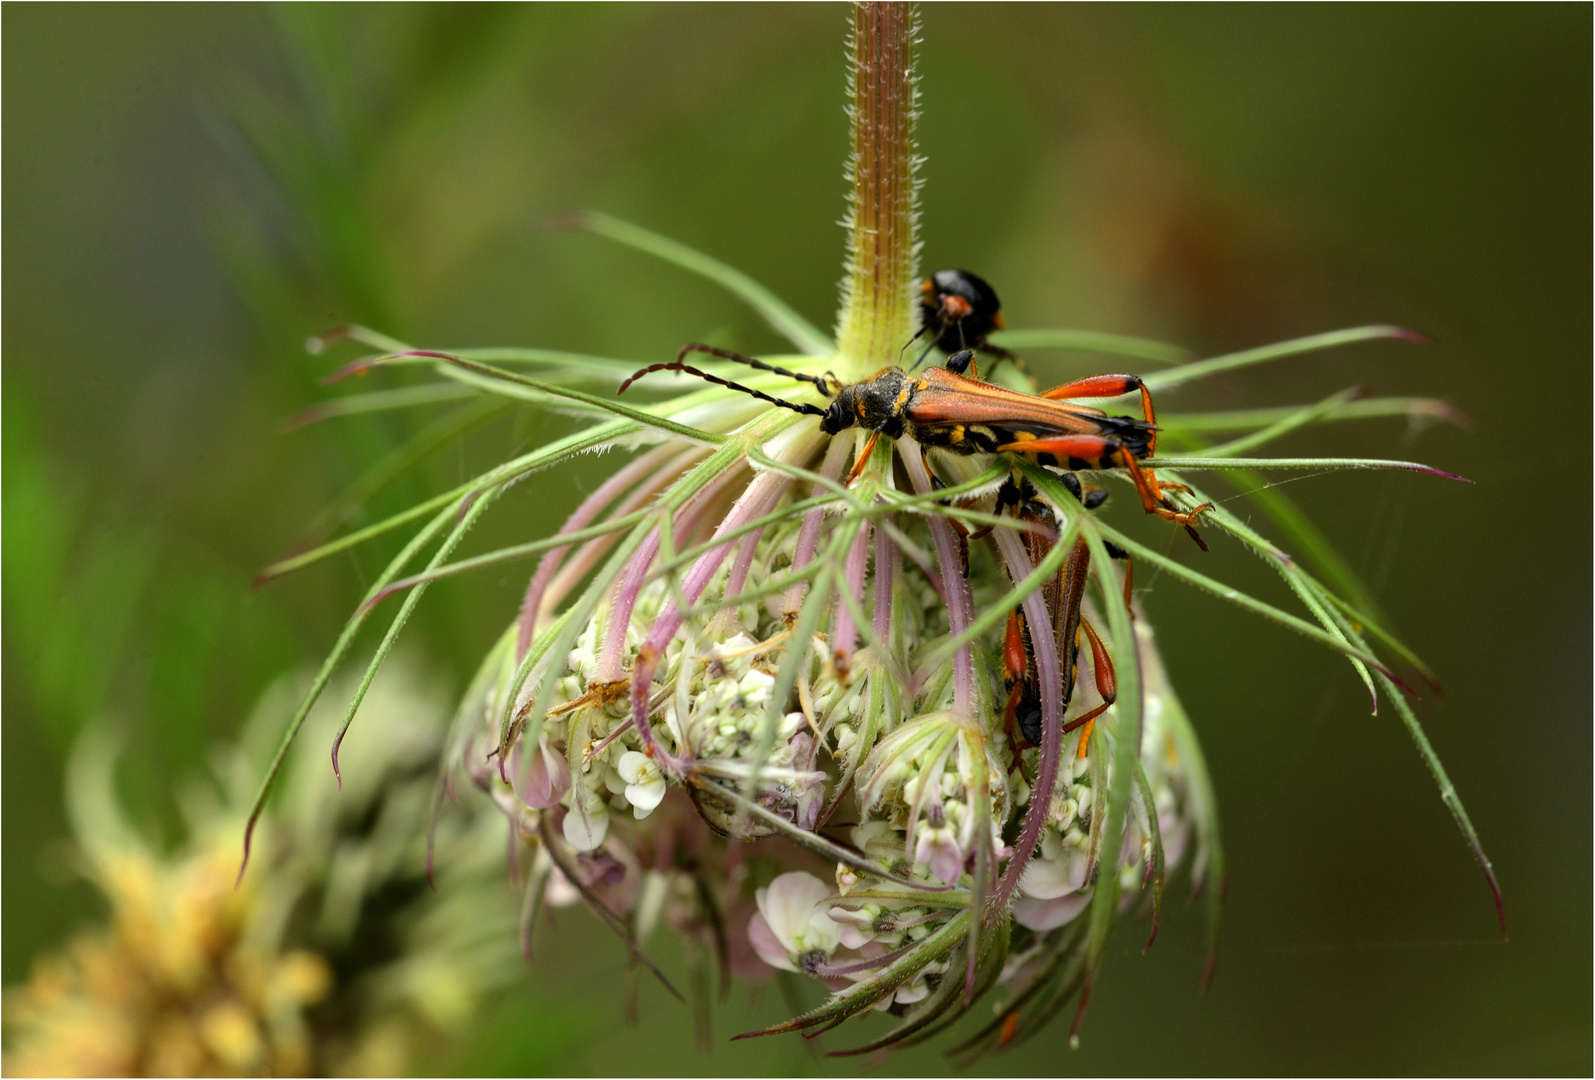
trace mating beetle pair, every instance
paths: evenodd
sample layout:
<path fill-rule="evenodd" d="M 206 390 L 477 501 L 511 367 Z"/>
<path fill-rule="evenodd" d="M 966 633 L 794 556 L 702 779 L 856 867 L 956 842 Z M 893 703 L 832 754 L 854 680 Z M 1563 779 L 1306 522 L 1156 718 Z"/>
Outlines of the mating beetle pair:
<path fill-rule="evenodd" d="M 855 383 L 791 371 L 737 353 L 697 343 L 682 347 L 674 362 L 644 367 L 620 385 L 622 392 L 644 374 L 664 370 L 682 371 L 801 414 L 819 416 L 821 431 L 833 436 L 854 427 L 872 431 L 857 459 L 855 474 L 870 456 L 877 439 L 911 437 L 921 445 L 961 454 L 1012 452 L 1064 471 L 1064 484 L 1089 509 L 1101 504 L 1102 491 L 1083 492 L 1073 470 L 1125 468 L 1146 511 L 1182 526 L 1206 550 L 1193 524 L 1209 503 L 1181 512 L 1169 505 L 1165 492 L 1184 487 L 1159 482 L 1154 471 L 1139 464 L 1156 453 L 1157 428 L 1151 396 L 1138 376 L 1123 374 L 1096 375 L 1064 384 L 1038 395 L 1024 394 L 970 377 L 977 352 L 1011 360 L 1011 354 L 988 342 L 988 335 L 1003 327 L 997 294 L 985 280 L 962 270 L 942 270 L 922 284 L 920 337 L 929 334 L 933 340 L 912 367 L 916 368 L 933 345 L 951 353 L 944 366 L 919 373 L 893 366 Z M 1093 678 L 1101 703 L 1064 724 L 1064 733 L 1084 727 L 1078 753 L 1085 755 L 1092 721 L 1113 703 L 1117 691 L 1113 664 L 1098 634 L 1081 615 L 1090 556 L 1084 540 L 1077 540 L 1059 576 L 1044 587 L 1055 636 L 1064 673 L 1063 702 L 1066 708 L 1073 692 L 1081 635 L 1087 638 L 1093 655 Z M 1042 728 L 1031 634 L 1037 632 L 1016 609 L 1010 616 L 1003 646 L 1007 726 L 1030 743 L 1040 745 Z M 830 401 L 826 407 L 787 401 L 686 365 L 682 358 L 696 351 L 810 384 Z M 1044 526 L 1057 526 L 1054 514 L 1024 482 L 1008 480 L 999 496 L 999 509 Z M 1113 416 L 1070 399 L 1116 397 L 1140 391 L 1143 418 Z M 1047 544 L 1034 532 L 1025 534 L 1030 545 Z M 1033 562 L 1046 554 L 1034 549 Z"/>
<path fill-rule="evenodd" d="M 820 417 L 820 430 L 833 435 L 857 426 L 874 433 L 860 460 L 867 459 L 875 438 L 911 436 L 924 447 L 938 447 L 960 454 L 1007 452 L 1022 454 L 1044 465 L 1071 470 L 1125 468 L 1134 484 L 1145 511 L 1191 530 L 1204 505 L 1184 513 L 1167 504 L 1165 492 L 1179 486 L 1160 484 L 1154 472 L 1138 463 L 1156 452 L 1157 429 L 1151 396 L 1138 376 L 1122 374 L 1097 375 L 1070 382 L 1033 396 L 968 377 L 977 350 L 994 351 L 985 336 L 1001 326 L 999 302 L 987 282 L 963 271 L 940 271 L 924 284 L 924 333 L 934 332 L 936 345 L 955 341 L 971 344 L 949 357 L 944 368 L 932 367 L 918 374 L 894 366 L 860 382 L 845 384 L 832 377 L 793 372 L 737 353 L 697 343 L 683 346 L 674 362 L 644 367 L 620 385 L 621 392 L 646 373 L 665 370 L 685 372 L 799 413 Z M 831 401 L 827 408 L 787 401 L 691 367 L 682 358 L 696 351 L 810 384 Z M 1100 410 L 1074 403 L 1070 399 L 1115 397 L 1140 391 L 1143 419 L 1109 415 Z"/>

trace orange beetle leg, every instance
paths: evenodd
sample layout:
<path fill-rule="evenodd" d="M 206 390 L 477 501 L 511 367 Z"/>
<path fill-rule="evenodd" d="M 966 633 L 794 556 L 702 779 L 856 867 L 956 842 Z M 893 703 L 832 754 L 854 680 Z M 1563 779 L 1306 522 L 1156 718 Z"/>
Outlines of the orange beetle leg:
<path fill-rule="evenodd" d="M 998 451 L 1009 451 L 1032 456 L 1046 454 L 1062 459 L 1076 458 L 1086 461 L 1113 460 L 1128 470 L 1146 512 L 1158 513 L 1161 508 L 1162 494 L 1154 474 L 1149 470 L 1142 469 L 1133 454 L 1121 444 L 1104 436 L 1075 434 L 1055 436 L 1005 444 L 998 447 Z"/>
<path fill-rule="evenodd" d="M 858 479 L 873 453 L 881 433 L 876 431 L 870 435 L 858 456 L 843 486 L 850 487 Z"/>
<path fill-rule="evenodd" d="M 1151 394 L 1139 377 L 1125 374 L 1108 374 L 1088 377 L 1065 384 L 1044 392 L 1041 396 L 1050 399 L 1100 398 L 1121 396 L 1139 390 L 1142 401 L 1143 416 L 1147 423 L 1155 428 L 1156 420 Z M 1156 451 L 1156 430 L 1149 434 L 1149 450 L 1153 455 Z"/>
<path fill-rule="evenodd" d="M 1199 515 L 1213 506 L 1212 502 L 1204 502 L 1186 512 L 1177 511 L 1165 505 L 1164 490 L 1179 490 L 1183 485 L 1161 485 L 1152 469 L 1143 469 L 1133 456 L 1125 449 L 1121 448 L 1116 456 L 1130 473 L 1146 511 L 1183 527 L 1202 550 L 1207 551 L 1209 547 L 1193 527 Z"/>
<path fill-rule="evenodd" d="M 1088 461 L 1112 460 L 1128 471 L 1145 511 L 1184 527 L 1204 551 L 1208 547 L 1193 527 L 1198 515 L 1211 507 L 1212 503 L 1204 503 L 1187 512 L 1175 511 L 1164 504 L 1163 489 L 1152 470 L 1143 468 L 1133 454 L 1124 446 L 1109 438 L 1093 435 L 1064 435 L 1004 444 L 998 450 L 1025 454 L 1031 456 L 1046 454 L 1062 459 L 1075 458 Z"/>
<path fill-rule="evenodd" d="M 1022 617 L 1017 609 L 1009 613 L 1005 635 L 1003 656 L 1005 681 L 1017 682 L 1023 679 L 1028 669 L 1028 656 L 1024 638 Z"/>
<path fill-rule="evenodd" d="M 1145 389 L 1140 379 L 1134 375 L 1118 374 L 1105 374 L 1091 376 L 1063 384 L 1043 392 L 1040 396 L 1053 400 L 1066 399 L 1118 397 L 1139 389 Z"/>
<path fill-rule="evenodd" d="M 1011 740 L 1016 741 L 1015 730 L 1017 709 L 1023 695 L 1024 682 L 1028 669 L 1028 656 L 1024 638 L 1022 617 L 1016 609 L 1009 614 L 1005 635 L 1003 655 L 1004 663 L 1004 682 L 1010 687 L 1003 720 Z"/>
<path fill-rule="evenodd" d="M 1063 730 L 1065 734 L 1078 728 L 1083 728 L 1076 757 L 1086 758 L 1091 732 L 1095 719 L 1116 702 L 1116 675 L 1112 661 L 1096 631 L 1083 618 L 1079 626 L 1086 634 L 1092 651 L 1093 663 L 1093 682 L 1102 700 L 1099 705 L 1064 725 Z"/>

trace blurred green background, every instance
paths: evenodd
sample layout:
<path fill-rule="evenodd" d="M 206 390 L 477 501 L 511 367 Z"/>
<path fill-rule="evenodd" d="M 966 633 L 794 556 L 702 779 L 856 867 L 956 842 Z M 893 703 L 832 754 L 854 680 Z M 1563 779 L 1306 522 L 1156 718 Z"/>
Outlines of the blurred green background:
<path fill-rule="evenodd" d="M 1165 338 L 1209 354 L 1352 324 L 1400 322 L 1435 336 L 1433 349 L 1385 343 L 1287 361 L 1159 403 L 1224 408 L 1312 401 L 1348 385 L 1449 398 L 1476 421 L 1471 433 L 1377 421 L 1294 436 L 1286 449 L 1419 458 L 1477 481 L 1357 474 L 1298 479 L 1288 487 L 1372 583 L 1397 627 L 1446 683 L 1420 712 L 1497 865 L 1513 937 L 1500 944 L 1487 891 L 1394 716 L 1374 717 L 1346 665 L 1301 640 L 1168 582 L 1142 581 L 1171 672 L 1203 737 L 1218 787 L 1231 865 L 1223 956 L 1212 993 L 1199 995 L 1200 914 L 1178 905 L 1146 958 L 1133 928 L 1116 938 L 1076 1052 L 1064 1027 L 984 1069 L 1006 1073 L 1586 1073 L 1591 1069 L 1590 580 L 1591 11 L 1586 5 L 1436 6 L 930 6 L 923 40 L 926 266 L 965 265 L 998 285 L 1012 327 L 1068 326 Z M 702 281 L 591 236 L 548 231 L 549 216 L 591 206 L 657 229 L 745 270 L 828 326 L 842 254 L 843 6 L 7 6 L 4 10 L 4 981 L 99 911 L 69 865 L 60 778 L 70 743 L 89 719 L 109 717 L 131 736 L 122 782 L 152 832 L 174 838 L 173 791 L 281 671 L 318 660 L 384 554 L 381 545 L 251 594 L 250 583 L 354 478 L 445 410 L 344 420 L 285 434 L 283 418 L 329 394 L 315 383 L 337 361 L 304 353 L 306 336 L 352 319 L 426 345 L 534 344 L 652 362 L 707 334 L 751 351 L 777 345 L 758 319 Z M 722 1038 L 784 1009 L 777 993 L 722 1008 L 712 1057 L 695 1056 L 684 1010 L 646 986 L 639 1029 L 621 1022 L 622 950 L 578 916 L 550 953 L 483 1017 L 456 1069 L 493 1072 L 849 1072 L 794 1040 L 728 1045 Z M 457 687 L 514 610 L 527 566 L 434 588 L 410 636 Z M 373 500 L 377 516 L 453 482 L 474 462 L 545 437 L 563 422 L 519 414 L 479 426 Z M 543 475 L 507 496 L 474 545 L 549 532 L 600 473 L 592 467 Z M 1266 567 L 1217 549 L 1202 569 L 1276 597 Z M 886 1072 L 943 1072 L 933 1050 L 895 1056 Z M 1087 360 L 1035 357 L 1042 380 L 1085 371 Z"/>

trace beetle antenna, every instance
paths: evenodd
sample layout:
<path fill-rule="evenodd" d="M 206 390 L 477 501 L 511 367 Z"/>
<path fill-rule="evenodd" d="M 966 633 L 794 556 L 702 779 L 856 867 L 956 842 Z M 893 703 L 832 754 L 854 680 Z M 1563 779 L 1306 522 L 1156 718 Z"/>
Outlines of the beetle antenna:
<path fill-rule="evenodd" d="M 834 397 L 838 388 L 833 375 L 830 380 L 816 376 L 789 370 L 731 351 L 700 343 L 690 343 L 679 349 L 675 360 L 679 364 L 686 355 L 693 352 L 699 352 L 746 365 L 755 369 L 770 372 L 812 385 L 828 398 Z"/>
<path fill-rule="evenodd" d="M 920 354 L 910 369 L 910 371 L 917 369 L 925 360 L 932 348 L 936 346 L 937 340 L 933 339 Z"/>
<path fill-rule="evenodd" d="M 617 395 L 623 393 L 635 382 L 646 374 L 659 371 L 678 371 L 686 373 L 804 415 L 824 416 L 826 411 L 808 403 L 793 403 L 711 374 L 677 361 L 647 366 L 628 377 L 617 389 Z M 771 367 L 771 370 L 784 374 L 792 374 Z"/>
<path fill-rule="evenodd" d="M 903 355 L 910 346 L 927 332 L 932 327 L 927 323 L 907 341 L 900 351 L 897 363 L 901 367 Z M 916 368 L 919 362 L 916 362 Z"/>

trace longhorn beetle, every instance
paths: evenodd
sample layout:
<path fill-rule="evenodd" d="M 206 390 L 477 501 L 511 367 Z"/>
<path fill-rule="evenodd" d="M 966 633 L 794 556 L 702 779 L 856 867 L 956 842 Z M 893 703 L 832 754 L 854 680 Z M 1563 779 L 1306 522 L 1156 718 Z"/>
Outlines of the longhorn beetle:
<path fill-rule="evenodd" d="M 1155 454 L 1157 434 L 1152 397 L 1138 376 L 1122 374 L 1095 375 L 1061 385 L 1036 397 L 964 376 L 974 362 L 974 350 L 965 349 L 949 358 L 945 368 L 932 367 L 915 376 L 895 366 L 855 383 L 843 383 L 833 375 L 819 376 L 791 371 L 730 351 L 695 342 L 683 346 L 674 362 L 645 366 L 620 384 L 618 394 L 649 372 L 681 371 L 805 415 L 819 416 L 821 430 L 832 436 L 855 426 L 872 432 L 855 469 L 868 459 L 878 438 L 910 436 L 924 447 L 938 447 L 960 454 L 1014 452 L 1046 465 L 1070 470 L 1124 468 L 1133 482 L 1145 511 L 1184 527 L 1205 551 L 1207 546 L 1193 527 L 1199 514 L 1212 506 L 1206 502 L 1186 512 L 1170 507 L 1165 491 L 1185 490 L 1182 485 L 1160 483 L 1152 469 L 1141 467 L 1140 461 Z M 696 351 L 810 384 L 831 401 L 826 408 L 784 400 L 684 364 L 683 357 Z M 1067 399 L 1116 397 L 1136 391 L 1140 393 L 1144 419 L 1114 416 Z"/>
<path fill-rule="evenodd" d="M 1082 727 L 1077 756 L 1086 757 L 1093 721 L 1116 701 L 1116 672 L 1099 634 L 1083 616 L 1082 603 L 1090 569 L 1090 549 L 1082 537 L 1077 539 L 1059 574 L 1042 585 L 1042 597 L 1054 624 L 1042 630 L 1053 633 L 1062 674 L 1062 705 L 1067 711 L 1076 685 L 1081 635 L 1087 639 L 1092 653 L 1092 679 L 1101 701 L 1097 705 L 1062 725 L 1063 735 Z M 1004 715 L 1007 728 L 1033 746 L 1041 744 L 1042 718 L 1032 635 L 1037 632 L 1018 608 L 1009 614 L 1003 648 L 1004 683 L 1009 692 Z M 1052 508 L 1035 498 L 1034 489 L 1022 478 L 1017 486 L 1010 477 L 998 494 L 999 510 L 1012 506 L 1016 518 L 1043 526 L 1047 532 L 1057 532 L 1057 518 Z M 1021 534 L 1033 564 L 1046 558 L 1052 543 L 1043 531 L 1031 530 Z M 1109 542 L 1106 549 L 1111 557 L 1128 561 L 1128 554 Z M 1127 569 L 1124 592 L 1127 607 L 1130 602 L 1132 583 Z M 1077 499 L 1082 496 L 1070 486 Z"/>

